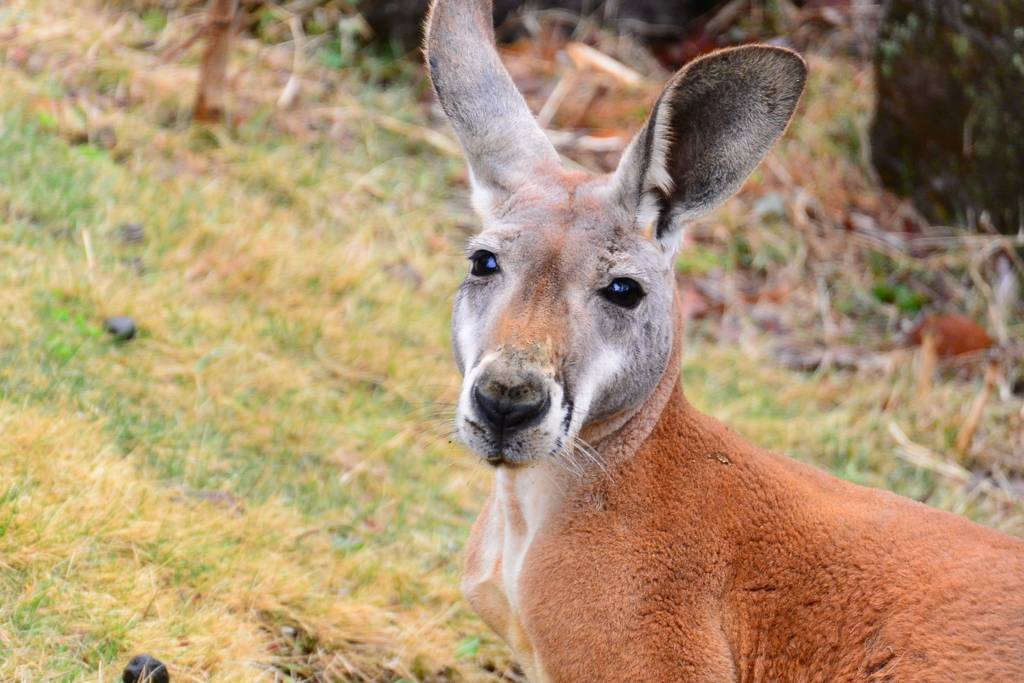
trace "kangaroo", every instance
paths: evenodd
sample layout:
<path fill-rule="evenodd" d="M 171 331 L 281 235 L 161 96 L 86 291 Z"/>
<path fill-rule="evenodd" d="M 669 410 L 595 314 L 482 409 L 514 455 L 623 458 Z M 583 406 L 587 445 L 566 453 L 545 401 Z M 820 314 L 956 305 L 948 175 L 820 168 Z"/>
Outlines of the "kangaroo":
<path fill-rule="evenodd" d="M 691 63 L 670 80 L 615 172 L 600 177 L 565 170 L 500 61 L 494 43 L 490 0 L 434 0 L 428 20 L 425 52 L 434 88 L 469 163 L 473 204 L 483 228 L 468 244 L 470 271 L 455 298 L 452 326 L 454 353 L 463 380 L 456 417 L 460 440 L 495 468 L 493 487 L 467 543 L 462 592 L 484 621 L 507 642 L 531 682 L 915 682 L 1024 681 L 1024 542 L 892 493 L 853 485 L 804 464 L 755 447 L 687 402 L 680 380 L 681 316 L 673 268 L 685 222 L 708 213 L 734 193 L 784 132 L 805 86 L 806 64 L 790 50 L 758 45 L 718 51 Z"/>

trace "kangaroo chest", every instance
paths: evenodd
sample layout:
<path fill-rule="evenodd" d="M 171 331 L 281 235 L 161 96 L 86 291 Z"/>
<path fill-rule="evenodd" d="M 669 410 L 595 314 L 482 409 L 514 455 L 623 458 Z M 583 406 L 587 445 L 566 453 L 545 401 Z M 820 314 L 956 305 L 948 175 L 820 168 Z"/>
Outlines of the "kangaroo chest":
<path fill-rule="evenodd" d="M 666 626 L 662 612 L 675 612 L 677 603 L 658 593 L 673 589 L 655 576 L 661 567 L 650 562 L 660 554 L 649 546 L 624 543 L 626 537 L 636 540 L 641 520 L 613 520 L 576 502 L 567 502 L 566 482 L 557 483 L 558 470 L 547 471 L 543 465 L 517 472 L 499 471 L 491 494 L 475 524 L 467 545 L 462 591 L 474 610 L 511 648 L 531 683 L 551 683 L 572 680 L 640 680 L 661 665 L 650 656 L 649 647 L 664 648 L 665 639 L 657 638 L 661 645 L 636 639 L 641 631 L 650 638 Z M 588 522 L 565 525 L 565 518 L 582 515 Z M 674 544 L 656 538 L 662 554 Z M 688 588 L 696 588 L 701 579 L 688 581 Z M 638 552 L 621 552 L 624 547 L 637 548 Z"/>
<path fill-rule="evenodd" d="M 542 463 L 520 471 L 498 470 L 490 496 L 474 525 L 467 545 L 462 590 L 466 599 L 492 630 L 499 634 L 512 649 L 531 682 L 542 683 L 550 680 L 539 657 L 538 649 L 523 623 L 524 566 L 538 536 L 564 501 L 564 495 L 556 483 L 558 474 L 550 464 Z"/>

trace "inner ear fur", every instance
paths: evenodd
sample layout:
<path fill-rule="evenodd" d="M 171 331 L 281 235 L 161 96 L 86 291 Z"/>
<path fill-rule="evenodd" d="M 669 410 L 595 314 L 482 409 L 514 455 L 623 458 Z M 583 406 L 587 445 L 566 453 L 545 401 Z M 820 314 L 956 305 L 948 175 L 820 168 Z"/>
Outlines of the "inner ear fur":
<path fill-rule="evenodd" d="M 645 125 L 627 148 L 617 174 L 627 196 L 635 201 L 638 226 L 642 228 L 654 227 L 655 236 L 662 240 L 685 222 L 709 213 L 735 192 L 785 131 L 803 91 L 807 72 L 805 61 L 794 52 L 778 47 L 756 45 L 722 50 L 693 61 L 672 78 L 657 101 Z"/>
<path fill-rule="evenodd" d="M 426 60 L 434 89 L 460 143 L 470 166 L 474 203 L 480 213 L 486 215 L 493 204 L 514 192 L 518 187 L 533 182 L 541 171 L 560 168 L 558 154 L 541 129 L 502 63 L 494 43 L 491 0 L 433 0 L 427 20 L 425 42 Z"/>

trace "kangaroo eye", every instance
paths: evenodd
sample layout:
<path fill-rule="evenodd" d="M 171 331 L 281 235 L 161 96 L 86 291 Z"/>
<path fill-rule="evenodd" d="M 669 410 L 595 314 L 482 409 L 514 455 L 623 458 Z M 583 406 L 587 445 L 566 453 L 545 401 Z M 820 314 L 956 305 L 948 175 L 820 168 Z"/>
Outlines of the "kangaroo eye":
<path fill-rule="evenodd" d="M 605 299 L 618 306 L 629 309 L 633 308 L 638 304 L 645 294 L 641 286 L 634 280 L 627 278 L 617 278 L 599 292 Z"/>
<path fill-rule="evenodd" d="M 480 250 L 471 255 L 470 260 L 472 261 L 471 274 L 475 276 L 484 277 L 492 275 L 500 271 L 497 263 L 496 256 L 491 252 L 484 250 Z"/>

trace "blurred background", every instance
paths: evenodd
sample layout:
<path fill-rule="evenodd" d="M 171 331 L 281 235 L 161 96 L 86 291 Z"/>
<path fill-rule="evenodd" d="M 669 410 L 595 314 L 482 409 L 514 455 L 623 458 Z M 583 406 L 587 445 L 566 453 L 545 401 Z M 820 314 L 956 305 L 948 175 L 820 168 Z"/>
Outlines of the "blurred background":
<path fill-rule="evenodd" d="M 468 205 L 467 169 L 429 89 L 418 48 L 426 0 L 4 0 L 0 12 L 0 679 L 111 682 L 137 653 L 164 661 L 174 681 L 521 681 L 515 662 L 458 596 L 461 549 L 492 474 L 450 439 L 459 379 L 448 349 L 451 297 L 467 268 L 461 245 L 478 225 Z M 1017 535 L 1024 533 L 1024 303 L 1024 3 L 999 0 L 495 0 L 495 21 L 505 63 L 568 167 L 610 171 L 671 72 L 717 47 L 761 41 L 798 49 L 811 65 L 809 86 L 788 132 L 734 199 L 690 227 L 676 269 L 687 321 L 683 379 L 689 400 L 751 440 L 864 485 L 887 488 Z"/>

